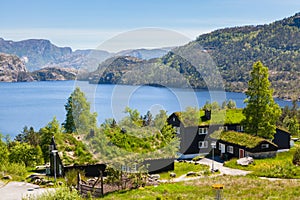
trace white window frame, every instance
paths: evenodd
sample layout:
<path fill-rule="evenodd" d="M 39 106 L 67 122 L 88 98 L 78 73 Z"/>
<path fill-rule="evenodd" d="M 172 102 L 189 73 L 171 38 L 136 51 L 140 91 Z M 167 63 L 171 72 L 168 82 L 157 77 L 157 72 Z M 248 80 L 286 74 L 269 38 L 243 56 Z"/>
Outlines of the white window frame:
<path fill-rule="evenodd" d="M 180 127 L 176 127 L 176 133 L 179 134 L 180 134 Z"/>
<path fill-rule="evenodd" d="M 208 128 L 206 127 L 202 128 L 204 127 L 200 127 L 199 129 L 198 127 L 198 134 L 200 135 L 204 135 L 208 134 Z"/>
<path fill-rule="evenodd" d="M 236 129 L 238 133 L 239 132 L 244 132 L 244 129 L 242 125 L 237 125 Z"/>
<path fill-rule="evenodd" d="M 221 150 L 222 143 L 218 143 L 218 150 L 222 151 Z"/>
<path fill-rule="evenodd" d="M 244 132 L 244 128 L 243 125 L 240 125 L 240 131 L 243 132 Z"/>
<path fill-rule="evenodd" d="M 225 144 L 219 143 L 219 149 L 221 153 L 225 153 L 226 151 L 226 145 Z M 222 149 L 222 147 L 223 147 L 223 148 Z"/>
<path fill-rule="evenodd" d="M 227 152 L 233 154 L 234 152 L 234 147 L 232 146 L 227 146 Z"/>
<path fill-rule="evenodd" d="M 269 144 L 261 144 L 261 149 L 265 149 L 269 148 Z"/>
<path fill-rule="evenodd" d="M 221 126 L 220 125 L 219 130 L 224 131 L 228 131 L 228 126 L 224 125 L 226 126 Z"/>
<path fill-rule="evenodd" d="M 224 131 L 228 131 L 228 126 L 225 125 L 223 128 Z"/>
<path fill-rule="evenodd" d="M 201 149 L 208 148 L 208 141 L 199 141 L 198 145 L 199 149 Z"/>

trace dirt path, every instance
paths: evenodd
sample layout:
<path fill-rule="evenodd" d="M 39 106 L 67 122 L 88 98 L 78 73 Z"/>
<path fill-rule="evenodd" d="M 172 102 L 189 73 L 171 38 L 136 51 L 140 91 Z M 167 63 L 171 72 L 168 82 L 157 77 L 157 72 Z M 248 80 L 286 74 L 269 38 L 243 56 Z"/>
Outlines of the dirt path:
<path fill-rule="evenodd" d="M 32 195 L 36 196 L 40 195 L 45 192 L 48 191 L 55 190 L 51 188 L 49 189 L 48 187 L 47 189 L 41 188 L 37 185 L 32 184 L 24 182 L 17 182 L 11 181 L 13 182 L 8 182 L 6 185 L 4 182 L 0 182 L 0 200 L 21 200 L 22 198 L 23 197 Z"/>

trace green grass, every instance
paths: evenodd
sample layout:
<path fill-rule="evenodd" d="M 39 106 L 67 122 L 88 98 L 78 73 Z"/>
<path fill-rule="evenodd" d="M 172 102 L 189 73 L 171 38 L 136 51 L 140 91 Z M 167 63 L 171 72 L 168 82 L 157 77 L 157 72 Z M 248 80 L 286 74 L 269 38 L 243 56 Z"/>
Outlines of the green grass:
<path fill-rule="evenodd" d="M 70 134 L 60 133 L 55 135 L 55 139 L 59 150 L 61 152 L 63 152 L 62 158 L 61 158 L 64 164 L 64 165 L 75 164 L 80 164 L 93 163 L 97 162 L 93 159 L 93 156 L 89 151 L 84 142 L 79 139 L 79 141 L 75 138 L 80 136 L 72 134 Z"/>
<path fill-rule="evenodd" d="M 156 187 L 152 186 L 146 187 L 142 189 L 126 191 L 122 191 L 106 195 L 103 199 L 108 200 L 138 199 L 151 200 L 161 199 L 163 200 L 170 199 L 168 200 L 179 199 L 214 199 L 215 192 L 212 188 L 212 184 L 219 183 L 224 184 L 223 194 L 223 198 L 228 200 L 245 199 L 251 200 L 252 199 L 285 199 L 294 200 L 299 199 L 300 193 L 299 186 L 300 188 L 300 181 L 285 180 L 279 181 L 271 181 L 250 177 L 242 177 L 220 176 L 221 177 L 208 178 L 204 178 L 187 182 L 174 183 L 170 184 L 162 184 Z"/>
<path fill-rule="evenodd" d="M 255 159 L 254 163 L 249 165 L 250 166 L 242 166 L 235 163 L 237 159 L 233 159 L 225 163 L 225 166 L 232 168 L 241 169 L 246 170 L 253 171 L 252 175 L 257 176 L 269 177 L 276 178 L 300 178 L 300 167 L 298 166 L 293 165 L 292 161 L 294 153 L 296 148 L 294 147 L 287 152 L 284 152 L 278 153 L 276 157 L 272 158 L 260 159 Z"/>
<path fill-rule="evenodd" d="M 258 145 L 262 142 L 266 141 L 273 144 L 273 143 L 264 139 L 259 137 L 253 136 L 249 134 L 233 131 L 227 131 L 223 132 L 219 131 L 215 131 L 210 137 L 234 144 L 241 145 L 239 146 L 244 146 L 249 148 L 253 148 Z"/>
<path fill-rule="evenodd" d="M 223 184 L 224 188 L 222 194 L 223 199 L 232 200 L 240 199 L 241 200 L 248 199 L 246 200 L 269 199 L 284 199 L 295 200 L 299 199 L 300 193 L 300 180 L 288 180 L 271 181 L 259 179 L 259 178 L 244 176 L 239 177 L 235 176 L 218 176 L 220 177 L 203 178 L 191 181 L 185 182 L 162 184 L 156 186 L 148 186 L 142 189 L 128 190 L 111 193 L 106 195 L 102 198 L 97 199 L 110 200 L 128 200 L 132 199 L 155 200 L 161 199 L 162 200 L 183 200 L 187 199 L 200 200 L 214 199 L 215 195 L 215 191 L 212 189 L 212 185 L 218 183 Z M 63 187 L 57 190 L 57 193 L 46 193 L 39 198 L 40 199 L 50 200 L 54 199 L 69 200 L 83 200 L 83 198 L 79 197 L 76 192 L 72 192 L 68 189 Z M 31 198 L 23 198 L 29 200 Z"/>
<path fill-rule="evenodd" d="M 9 175 L 11 176 L 13 181 L 24 181 L 29 174 L 29 172 L 30 168 L 26 168 L 24 164 L 16 163 L 1 163 L 0 166 L 0 179 L 2 179 L 2 175 L 5 176 L 5 175 Z"/>
<path fill-rule="evenodd" d="M 200 120 L 199 121 L 199 125 L 221 124 L 240 124 L 243 119 L 245 119 L 245 117 L 243 114 L 243 109 L 239 109 L 237 108 L 235 109 L 229 109 L 213 110 L 211 114 L 211 120 L 202 120 L 205 114 L 204 110 L 200 110 L 199 113 Z M 184 116 L 179 112 L 175 113 L 180 117 L 178 118 L 182 118 Z M 183 119 L 180 120 L 184 123 L 186 121 Z"/>
<path fill-rule="evenodd" d="M 174 171 L 165 172 L 160 174 L 161 179 L 164 179 L 169 180 L 170 178 L 170 173 L 172 172 L 176 173 L 176 177 L 180 177 L 182 175 L 186 174 L 191 171 L 196 172 L 203 172 L 203 173 L 208 175 L 210 174 L 209 169 L 209 167 L 205 165 L 199 164 L 196 165 L 193 163 L 186 162 L 188 163 L 182 162 L 175 162 L 174 165 Z"/>

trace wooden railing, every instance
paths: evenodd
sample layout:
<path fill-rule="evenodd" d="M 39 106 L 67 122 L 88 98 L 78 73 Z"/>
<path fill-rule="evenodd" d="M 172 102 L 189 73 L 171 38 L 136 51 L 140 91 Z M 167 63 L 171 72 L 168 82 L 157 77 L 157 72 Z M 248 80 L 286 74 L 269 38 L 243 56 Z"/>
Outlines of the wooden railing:
<path fill-rule="evenodd" d="M 77 188 L 80 194 L 84 196 L 88 196 L 89 194 L 93 196 L 94 197 L 98 197 L 103 196 L 103 176 L 101 172 L 100 171 L 100 176 L 96 182 L 94 183 L 96 184 L 91 185 L 84 183 L 83 182 L 79 173 L 78 174 L 78 179 Z M 100 177 L 100 181 L 101 187 L 96 187 L 97 182 L 98 184 L 99 179 Z"/>

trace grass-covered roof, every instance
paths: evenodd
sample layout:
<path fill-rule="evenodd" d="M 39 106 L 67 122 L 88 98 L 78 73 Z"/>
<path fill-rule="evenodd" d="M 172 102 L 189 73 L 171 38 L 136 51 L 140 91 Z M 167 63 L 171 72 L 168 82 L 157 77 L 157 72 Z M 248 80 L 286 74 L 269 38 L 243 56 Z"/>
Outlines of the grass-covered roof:
<path fill-rule="evenodd" d="M 211 115 L 211 119 L 209 120 L 205 119 L 205 110 L 201 110 L 197 111 L 200 113 L 190 112 L 192 113 L 185 113 L 188 111 L 180 112 L 175 112 L 175 114 L 179 117 L 180 121 L 184 124 L 184 126 L 206 125 L 217 124 L 239 124 L 246 118 L 243 114 L 243 109 L 239 109 L 238 108 L 234 109 L 228 109 L 212 110 Z M 199 119 L 197 124 L 195 123 L 197 118 Z M 190 117 L 192 116 L 190 115 L 196 115 L 194 116 Z"/>
<path fill-rule="evenodd" d="M 229 143 L 234 144 L 248 148 L 253 148 L 260 144 L 261 143 L 267 141 L 267 142 L 276 146 L 275 144 L 263 138 L 262 138 L 245 133 L 238 132 L 232 131 L 226 131 L 220 132 L 222 131 L 217 131 L 210 135 L 211 138 L 221 140 Z"/>

